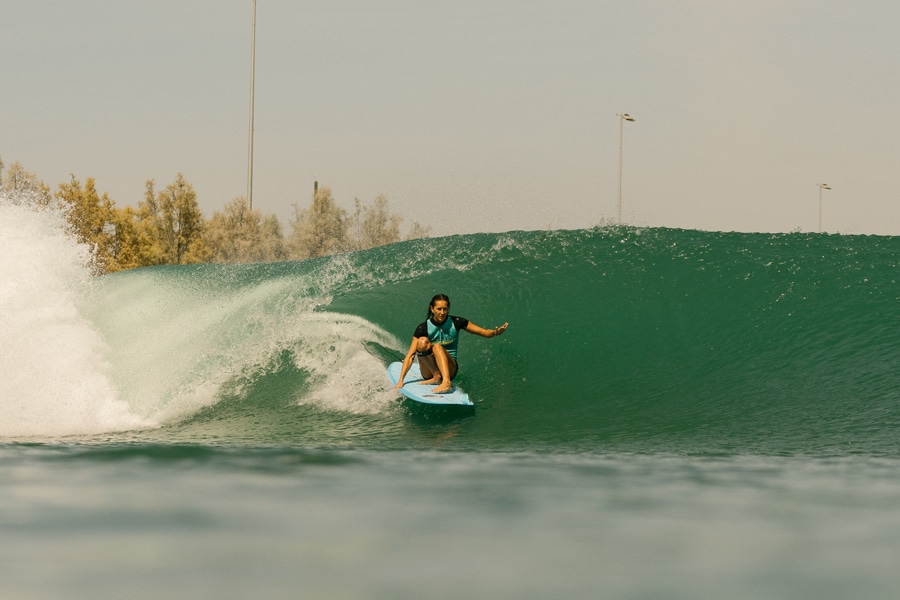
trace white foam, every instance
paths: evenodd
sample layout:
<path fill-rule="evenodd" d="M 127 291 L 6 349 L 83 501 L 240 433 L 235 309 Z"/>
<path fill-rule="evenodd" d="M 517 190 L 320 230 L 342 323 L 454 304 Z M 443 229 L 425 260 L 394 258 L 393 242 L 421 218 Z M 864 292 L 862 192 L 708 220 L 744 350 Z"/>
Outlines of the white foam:
<path fill-rule="evenodd" d="M 0 345 L 0 438 L 10 438 L 95 433 L 139 427 L 143 424 L 120 399 L 109 377 L 108 348 L 102 337 L 80 310 L 79 302 L 91 284 L 90 248 L 78 243 L 68 232 L 66 222 L 60 209 L 40 207 L 9 192 L 0 193 Z"/>
<path fill-rule="evenodd" d="M 309 393 L 295 401 L 337 411 L 368 415 L 384 409 L 396 395 L 388 390 L 383 365 L 366 352 L 362 342 L 374 340 L 386 346 L 398 345 L 397 340 L 361 317 L 316 311 L 316 305 L 329 302 L 326 296 L 310 297 L 308 290 L 313 286 L 326 293 L 334 283 L 324 283 L 320 273 L 292 274 L 249 284 L 241 282 L 245 271 L 203 267 L 192 270 L 179 267 L 175 269 L 142 270 L 104 279 L 98 286 L 91 305 L 91 315 L 114 350 L 111 354 L 115 384 L 137 414 L 158 424 L 180 419 L 220 400 L 222 386 L 228 384 L 229 395 L 240 394 L 239 388 L 276 367 L 287 351 L 298 369 L 310 377 Z"/>
<path fill-rule="evenodd" d="M 305 351 L 295 353 L 295 365 L 318 376 L 313 389 L 308 395 L 299 401 L 303 404 L 312 404 L 324 409 L 357 414 L 376 414 L 391 404 L 399 395 L 391 389 L 383 364 L 365 351 L 362 342 L 373 339 L 379 339 L 388 344 L 395 344 L 395 340 L 385 340 L 383 335 L 375 326 L 361 318 L 353 316 L 315 313 L 305 317 L 297 332 L 303 331 L 302 337 L 297 340 L 297 348 Z"/>
<path fill-rule="evenodd" d="M 178 420 L 220 400 L 222 386 L 251 382 L 290 353 L 299 369 L 310 375 L 309 393 L 295 402 L 357 414 L 370 414 L 384 409 L 394 398 L 381 363 L 366 352 L 362 342 L 374 340 L 388 347 L 400 342 L 363 318 L 316 311 L 317 304 L 328 304 L 329 294 L 353 268 L 339 256 L 309 274 L 293 273 L 247 284 L 240 279 L 248 272 L 217 267 L 145 269 L 97 278 L 90 271 L 91 250 L 70 236 L 64 214 L 5 194 L 0 200 L 0 439 L 90 434 L 156 426 Z"/>

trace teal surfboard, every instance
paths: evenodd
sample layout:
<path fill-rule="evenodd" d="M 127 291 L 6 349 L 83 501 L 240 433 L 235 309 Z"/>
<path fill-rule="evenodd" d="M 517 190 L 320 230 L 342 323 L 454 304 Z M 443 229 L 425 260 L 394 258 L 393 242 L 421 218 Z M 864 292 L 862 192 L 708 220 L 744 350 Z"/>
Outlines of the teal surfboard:
<path fill-rule="evenodd" d="M 404 379 L 405 383 L 398 391 L 404 396 L 423 404 L 470 406 L 474 406 L 468 395 L 455 385 L 452 391 L 447 393 L 432 393 L 435 384 L 422 385 L 423 378 L 418 365 L 415 361 Z M 392 384 L 396 385 L 402 368 L 402 362 L 392 362 L 387 369 L 388 375 Z"/>

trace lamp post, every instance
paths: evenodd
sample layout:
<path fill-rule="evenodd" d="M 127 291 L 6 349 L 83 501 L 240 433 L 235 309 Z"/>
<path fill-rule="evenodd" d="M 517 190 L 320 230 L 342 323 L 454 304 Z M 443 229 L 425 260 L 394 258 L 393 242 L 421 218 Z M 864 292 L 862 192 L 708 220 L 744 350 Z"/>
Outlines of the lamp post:
<path fill-rule="evenodd" d="M 249 207 L 252 211 L 253 170 L 253 148 L 254 126 L 254 102 L 255 80 L 255 54 L 256 20 L 256 0 L 253 0 L 252 7 L 252 25 L 251 48 L 251 66 L 250 89 L 250 107 L 249 130 L 248 169 L 248 185 L 247 198 Z"/>
<path fill-rule="evenodd" d="M 823 232 L 822 231 L 822 190 L 831 190 L 832 188 L 826 183 L 820 183 L 816 185 L 818 185 L 819 191 L 819 233 Z"/>
<path fill-rule="evenodd" d="M 617 221 L 620 226 L 622 221 L 621 215 L 622 211 L 622 175 L 623 153 L 623 127 L 624 121 L 634 122 L 636 120 L 627 113 L 616 113 L 620 120 L 619 153 L 618 191 L 618 216 Z"/>

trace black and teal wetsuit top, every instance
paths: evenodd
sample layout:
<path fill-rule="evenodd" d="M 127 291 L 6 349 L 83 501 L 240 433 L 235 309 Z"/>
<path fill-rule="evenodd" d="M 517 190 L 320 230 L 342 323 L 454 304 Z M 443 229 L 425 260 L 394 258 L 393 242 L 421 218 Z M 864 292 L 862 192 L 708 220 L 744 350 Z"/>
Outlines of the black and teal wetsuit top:
<path fill-rule="evenodd" d="M 421 323 L 416 329 L 414 333 L 415 338 L 426 336 L 434 344 L 439 344 L 444 347 L 448 354 L 456 360 L 457 356 L 457 348 L 460 331 L 465 330 L 469 322 L 466 318 L 449 315 L 441 327 L 430 318 L 425 322 Z"/>

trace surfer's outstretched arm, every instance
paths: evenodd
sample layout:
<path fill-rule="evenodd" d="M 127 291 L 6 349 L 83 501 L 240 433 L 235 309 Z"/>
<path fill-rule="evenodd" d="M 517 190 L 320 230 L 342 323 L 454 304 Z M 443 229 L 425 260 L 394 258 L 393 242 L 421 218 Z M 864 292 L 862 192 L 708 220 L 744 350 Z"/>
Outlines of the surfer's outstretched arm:
<path fill-rule="evenodd" d="M 500 326 L 490 329 L 486 329 L 474 324 L 470 321 L 466 327 L 466 331 L 473 334 L 488 338 L 496 337 L 503 334 L 509 326 L 508 322 L 506 322 Z"/>

